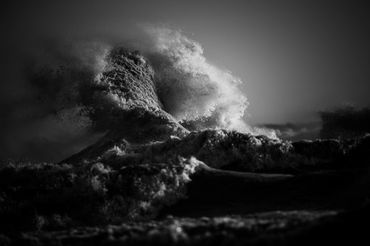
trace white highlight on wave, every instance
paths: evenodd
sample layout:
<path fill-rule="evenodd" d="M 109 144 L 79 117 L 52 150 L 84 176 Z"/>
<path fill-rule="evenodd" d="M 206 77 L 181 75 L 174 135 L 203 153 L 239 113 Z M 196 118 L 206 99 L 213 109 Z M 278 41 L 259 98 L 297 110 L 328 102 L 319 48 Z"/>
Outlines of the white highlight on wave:
<path fill-rule="evenodd" d="M 242 83 L 240 79 L 234 76 L 228 71 L 223 70 L 209 63 L 203 54 L 203 49 L 199 43 L 186 37 L 179 31 L 170 29 L 163 27 L 154 27 L 150 26 L 145 28 L 153 43 L 149 51 L 152 62 L 156 73 L 156 81 L 160 97 L 166 110 L 181 122 L 194 121 L 203 121 L 212 122 L 211 128 L 224 128 L 246 132 L 250 132 L 250 129 L 243 120 L 243 116 L 248 105 L 247 97 L 239 90 L 238 86 Z"/>

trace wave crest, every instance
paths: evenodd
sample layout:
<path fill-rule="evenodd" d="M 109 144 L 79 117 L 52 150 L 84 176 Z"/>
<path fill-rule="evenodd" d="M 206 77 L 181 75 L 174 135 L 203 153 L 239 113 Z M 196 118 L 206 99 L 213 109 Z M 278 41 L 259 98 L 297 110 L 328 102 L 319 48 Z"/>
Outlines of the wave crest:
<path fill-rule="evenodd" d="M 237 87 L 243 82 L 228 71 L 223 70 L 208 62 L 204 56 L 202 46 L 197 42 L 188 38 L 179 31 L 161 27 L 146 27 L 145 29 L 152 42 L 152 46 L 147 55 L 153 66 L 155 71 L 155 79 L 160 99 L 164 106 L 164 109 L 171 114 L 178 120 L 183 123 L 189 123 L 206 128 L 221 128 L 232 129 L 242 131 L 247 131 L 248 127 L 243 120 L 244 113 L 248 105 L 247 97 Z"/>

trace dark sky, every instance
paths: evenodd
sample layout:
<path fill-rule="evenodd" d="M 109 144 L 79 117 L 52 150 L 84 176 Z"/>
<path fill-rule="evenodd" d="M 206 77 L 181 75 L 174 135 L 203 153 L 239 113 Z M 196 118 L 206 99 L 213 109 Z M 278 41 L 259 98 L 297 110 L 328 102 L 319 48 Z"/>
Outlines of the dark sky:
<path fill-rule="evenodd" d="M 135 33 L 136 25 L 144 23 L 163 24 L 180 29 L 187 35 L 201 43 L 205 50 L 205 55 L 213 63 L 232 72 L 244 81 L 241 88 L 246 94 L 250 102 L 249 111 L 249 121 L 253 123 L 274 123 L 311 121 L 317 110 L 328 108 L 347 102 L 365 105 L 370 104 L 370 74 L 369 70 L 370 58 L 370 10 L 365 3 L 353 1 L 254 1 L 242 0 L 182 1 L 168 0 L 144 1 L 140 0 L 130 1 L 99 1 L 95 0 L 83 1 L 48 1 L 11 1 L 2 4 L 1 11 L 2 34 L 3 62 L 9 65 L 17 59 L 16 54 L 36 42 L 39 38 L 57 37 L 65 39 L 90 36 L 112 37 L 125 39 Z M 1 82 L 1 90 L 8 90 L 8 94 L 17 94 L 16 89 L 7 78 L 12 75 L 7 66 L 3 66 L 6 75 Z"/>

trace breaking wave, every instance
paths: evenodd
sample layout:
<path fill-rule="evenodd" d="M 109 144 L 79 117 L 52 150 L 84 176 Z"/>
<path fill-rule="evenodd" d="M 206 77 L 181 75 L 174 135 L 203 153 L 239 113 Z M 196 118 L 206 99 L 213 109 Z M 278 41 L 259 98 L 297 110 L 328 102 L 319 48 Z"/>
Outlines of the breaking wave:
<path fill-rule="evenodd" d="M 239 85 L 243 82 L 228 71 L 223 70 L 208 62 L 204 55 L 202 46 L 179 31 L 163 27 L 144 27 L 145 42 L 132 42 L 121 48 L 102 42 L 85 42 L 73 44 L 62 49 L 58 48 L 57 61 L 46 60 L 48 66 L 53 63 L 58 67 L 57 71 L 53 70 L 47 74 L 41 80 L 34 80 L 43 98 L 51 96 L 54 98 L 55 110 L 75 109 L 81 105 L 90 106 L 93 102 L 95 112 L 98 104 L 112 103 L 119 104 L 120 108 L 130 109 L 146 103 L 148 107 L 158 107 L 158 103 L 153 104 L 154 101 L 159 101 L 160 108 L 168 113 L 177 121 L 192 130 L 196 130 L 213 128 L 235 130 L 243 132 L 254 132 L 255 130 L 247 125 L 243 119 L 248 103 L 246 96 L 240 91 Z M 121 66 L 120 62 L 113 61 L 112 57 L 119 48 L 131 53 L 128 58 L 140 63 L 137 68 L 146 76 L 140 77 L 139 81 L 126 86 L 125 91 L 133 91 L 137 85 L 145 87 L 143 80 L 153 80 L 154 86 L 149 94 L 135 91 L 137 95 L 129 100 L 121 92 L 117 94 L 117 90 L 112 88 L 112 81 L 105 81 L 108 73 L 115 69 L 116 65 Z M 91 86 L 100 86 L 104 84 L 110 91 L 103 96 L 96 96 L 96 88 L 91 94 Z M 94 116 L 93 121 L 99 124 L 103 121 L 107 121 L 108 114 Z M 126 66 L 117 70 L 128 69 L 136 65 L 130 63 Z M 44 89 L 53 88 L 52 94 Z M 46 102 L 54 99 L 50 98 Z"/>
<path fill-rule="evenodd" d="M 85 140 L 93 134 L 100 134 L 111 129 L 111 118 L 117 115 L 111 108 L 118 107 L 126 110 L 139 110 L 138 106 L 155 101 L 155 109 L 168 113 L 171 120 L 190 130 L 215 129 L 226 129 L 244 132 L 257 132 L 253 128 L 247 125 L 243 118 L 248 105 L 247 97 L 238 89 L 242 81 L 231 73 L 212 64 L 205 58 L 202 46 L 197 42 L 185 36 L 182 32 L 164 27 L 145 26 L 143 33 L 134 38 L 134 41 L 115 42 L 111 40 L 62 42 L 47 42 L 25 54 L 27 62 L 18 66 L 22 79 L 14 82 L 22 95 L 15 98 L 9 97 L 4 90 L 4 97 L 8 102 L 4 108 L 0 108 L 2 119 L 3 138 L 0 142 L 1 147 L 0 159 L 14 155 L 19 156 L 26 155 L 36 159 L 53 160 L 60 159 L 62 155 L 47 157 L 33 154 L 28 151 L 30 145 L 40 149 L 40 153 L 55 153 L 62 146 L 58 141 L 64 145 L 82 134 Z M 136 69 L 136 65 L 142 76 L 137 78 L 134 71 L 122 72 L 131 74 L 134 79 L 133 85 L 139 85 L 144 77 L 150 82 L 150 92 L 142 93 L 126 83 L 123 91 L 118 84 L 112 85 L 112 80 L 101 82 L 111 77 L 112 69 L 119 73 L 124 70 Z M 118 47 L 122 47 L 130 53 L 128 67 L 121 67 L 111 60 L 112 54 Z M 69 139 L 57 132 L 43 131 L 47 129 L 64 129 Z M 71 154 L 82 146 L 75 146 L 69 150 L 65 147 L 65 155 Z M 128 91 L 135 92 L 136 96 L 123 95 Z M 120 83 L 126 80 L 123 76 Z M 42 145 L 37 143 L 42 139 Z M 151 109 L 153 105 L 147 105 Z M 121 120 L 126 121 L 124 116 Z"/>

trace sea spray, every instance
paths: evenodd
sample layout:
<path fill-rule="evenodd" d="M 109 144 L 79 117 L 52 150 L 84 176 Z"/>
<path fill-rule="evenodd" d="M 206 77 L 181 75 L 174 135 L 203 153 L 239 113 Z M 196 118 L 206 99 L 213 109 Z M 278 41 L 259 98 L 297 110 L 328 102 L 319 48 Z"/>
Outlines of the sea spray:
<path fill-rule="evenodd" d="M 164 109 L 171 114 L 178 120 L 184 124 L 189 123 L 206 128 L 220 128 L 247 131 L 247 126 L 243 120 L 243 116 L 248 105 L 247 97 L 237 87 L 243 82 L 228 71 L 223 70 L 211 64 L 204 56 L 202 46 L 197 42 L 188 38 L 182 32 L 162 27 L 147 26 L 145 29 L 152 41 L 148 49 L 144 49 L 155 71 L 155 79 L 158 90 L 159 96 L 164 105 Z"/>

